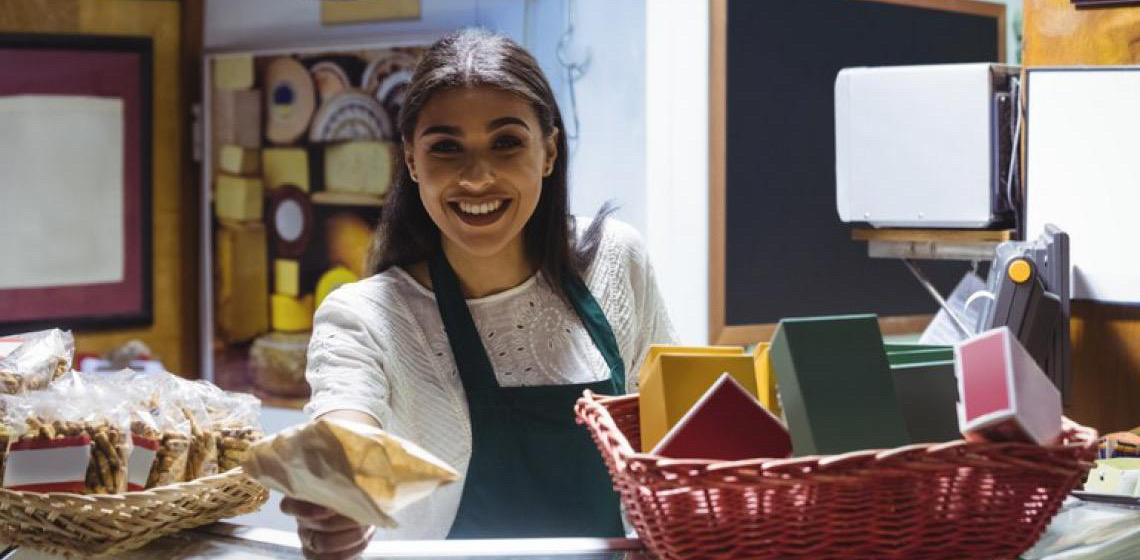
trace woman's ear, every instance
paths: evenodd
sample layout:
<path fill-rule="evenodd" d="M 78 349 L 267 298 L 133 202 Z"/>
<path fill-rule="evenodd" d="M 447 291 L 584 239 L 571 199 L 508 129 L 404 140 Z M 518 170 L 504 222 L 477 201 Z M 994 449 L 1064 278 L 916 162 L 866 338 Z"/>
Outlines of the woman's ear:
<path fill-rule="evenodd" d="M 558 145 L 557 140 L 561 130 L 554 128 L 550 134 L 545 137 L 545 156 L 543 176 L 548 178 L 553 172 L 555 162 L 558 156 Z"/>
<path fill-rule="evenodd" d="M 415 169 L 414 152 L 414 148 L 411 143 L 405 142 L 403 146 L 404 162 L 408 170 L 409 175 L 412 181 L 418 183 L 418 177 Z"/>

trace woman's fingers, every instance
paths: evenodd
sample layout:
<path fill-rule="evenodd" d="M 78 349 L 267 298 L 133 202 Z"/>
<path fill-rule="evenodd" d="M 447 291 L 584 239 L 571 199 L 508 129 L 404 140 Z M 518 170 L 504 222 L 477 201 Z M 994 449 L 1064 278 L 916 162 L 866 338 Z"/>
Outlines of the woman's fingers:
<path fill-rule="evenodd" d="M 349 518 L 334 513 L 331 517 L 321 518 L 311 518 L 297 517 L 298 527 L 324 533 L 332 533 L 346 531 L 352 529 L 357 529 L 362 527 L 359 523 Z"/>
<path fill-rule="evenodd" d="M 299 529 L 298 533 L 303 545 L 306 557 L 321 560 L 344 560 L 354 557 L 364 550 L 371 538 L 373 531 L 371 527 L 357 526 L 347 530 L 332 532 L 325 532 L 306 529 Z"/>
<path fill-rule="evenodd" d="M 303 501 L 285 498 L 281 502 L 281 511 L 296 518 L 299 527 L 313 529 L 319 531 L 330 532 L 341 531 L 360 526 L 360 524 L 325 507 Z"/>
<path fill-rule="evenodd" d="M 280 507 L 281 511 L 286 514 L 300 519 L 315 520 L 326 519 L 337 515 L 336 512 L 322 506 L 307 502 L 286 497 L 282 499 Z"/>

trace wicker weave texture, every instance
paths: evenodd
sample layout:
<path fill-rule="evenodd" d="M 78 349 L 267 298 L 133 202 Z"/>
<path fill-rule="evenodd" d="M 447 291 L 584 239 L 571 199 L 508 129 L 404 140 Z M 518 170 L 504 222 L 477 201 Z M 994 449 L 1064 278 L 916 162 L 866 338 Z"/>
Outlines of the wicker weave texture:
<path fill-rule="evenodd" d="M 172 533 L 255 511 L 268 500 L 268 490 L 237 468 L 221 474 L 144 491 L 112 495 L 81 495 L 69 493 L 41 493 L 0 490 L 0 542 L 32 548 L 67 556 L 104 557 L 141 547 L 153 540 Z"/>
<path fill-rule="evenodd" d="M 605 460 L 632 524 L 647 547 L 661 560 L 754 560 L 799 559 L 826 560 L 946 560 L 1015 558 L 1031 546 L 1039 537 L 1067 494 L 1086 477 L 1096 453 L 1096 433 L 1084 427 L 1068 431 L 1061 445 L 1046 447 L 1015 443 L 969 443 L 962 441 L 933 445 L 914 445 L 886 451 L 866 451 L 828 457 L 722 462 L 667 459 L 637 452 L 630 442 L 639 442 L 638 396 L 597 397 L 587 392 L 575 408 L 580 422 L 586 423 Z"/>

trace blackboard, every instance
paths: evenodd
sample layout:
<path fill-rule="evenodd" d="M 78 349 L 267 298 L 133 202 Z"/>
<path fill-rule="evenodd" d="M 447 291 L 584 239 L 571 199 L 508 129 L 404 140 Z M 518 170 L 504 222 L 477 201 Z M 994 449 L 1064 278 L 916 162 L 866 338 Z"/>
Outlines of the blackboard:
<path fill-rule="evenodd" d="M 839 70 L 846 67 L 999 61 L 1003 56 L 1004 6 L 977 2 L 929 0 L 803 0 L 785 1 L 723 0 L 723 50 L 718 53 L 715 16 L 712 72 L 723 71 L 723 195 L 713 194 L 710 227 L 718 227 L 718 210 L 723 211 L 723 238 L 710 234 L 711 243 L 723 242 L 723 265 L 722 288 L 722 314 L 718 317 L 714 292 L 711 337 L 723 343 L 722 329 L 773 323 L 784 317 L 871 312 L 884 316 L 930 315 L 938 307 L 900 261 L 868 258 L 866 243 L 851 241 L 851 225 L 839 222 L 835 200 L 834 79 Z M 967 263 L 927 262 L 923 268 L 944 294 L 950 291 L 967 267 Z M 716 135 L 717 89 L 714 75 L 712 102 Z M 714 137 L 712 167 L 718 165 Z M 715 169 L 711 189 L 720 188 Z M 719 266 L 715 254 L 709 264 Z"/>

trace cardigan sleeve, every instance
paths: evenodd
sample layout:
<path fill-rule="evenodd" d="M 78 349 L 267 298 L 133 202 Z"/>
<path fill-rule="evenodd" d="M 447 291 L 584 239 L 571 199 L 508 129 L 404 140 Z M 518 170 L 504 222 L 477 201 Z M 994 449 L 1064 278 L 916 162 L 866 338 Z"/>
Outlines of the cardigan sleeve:
<path fill-rule="evenodd" d="M 654 270 L 640 233 L 630 225 L 614 220 L 607 220 L 606 233 L 619 248 L 620 262 L 628 281 L 624 283 L 630 292 L 629 299 L 632 304 L 632 323 L 633 353 L 632 368 L 627 375 L 627 392 L 633 393 L 638 391 L 637 373 L 641 366 L 651 344 L 677 344 L 677 338 L 656 280 Z"/>
<path fill-rule="evenodd" d="M 378 321 L 366 319 L 360 309 L 368 309 L 361 301 L 362 295 L 358 284 L 340 287 L 328 296 L 318 310 L 314 318 L 314 328 L 307 355 L 306 377 L 312 389 L 312 396 L 304 411 L 313 419 L 334 410 L 352 410 L 369 414 L 383 426 L 389 426 L 391 418 L 390 395 L 390 383 L 384 367 L 385 339 L 379 331 Z"/>

